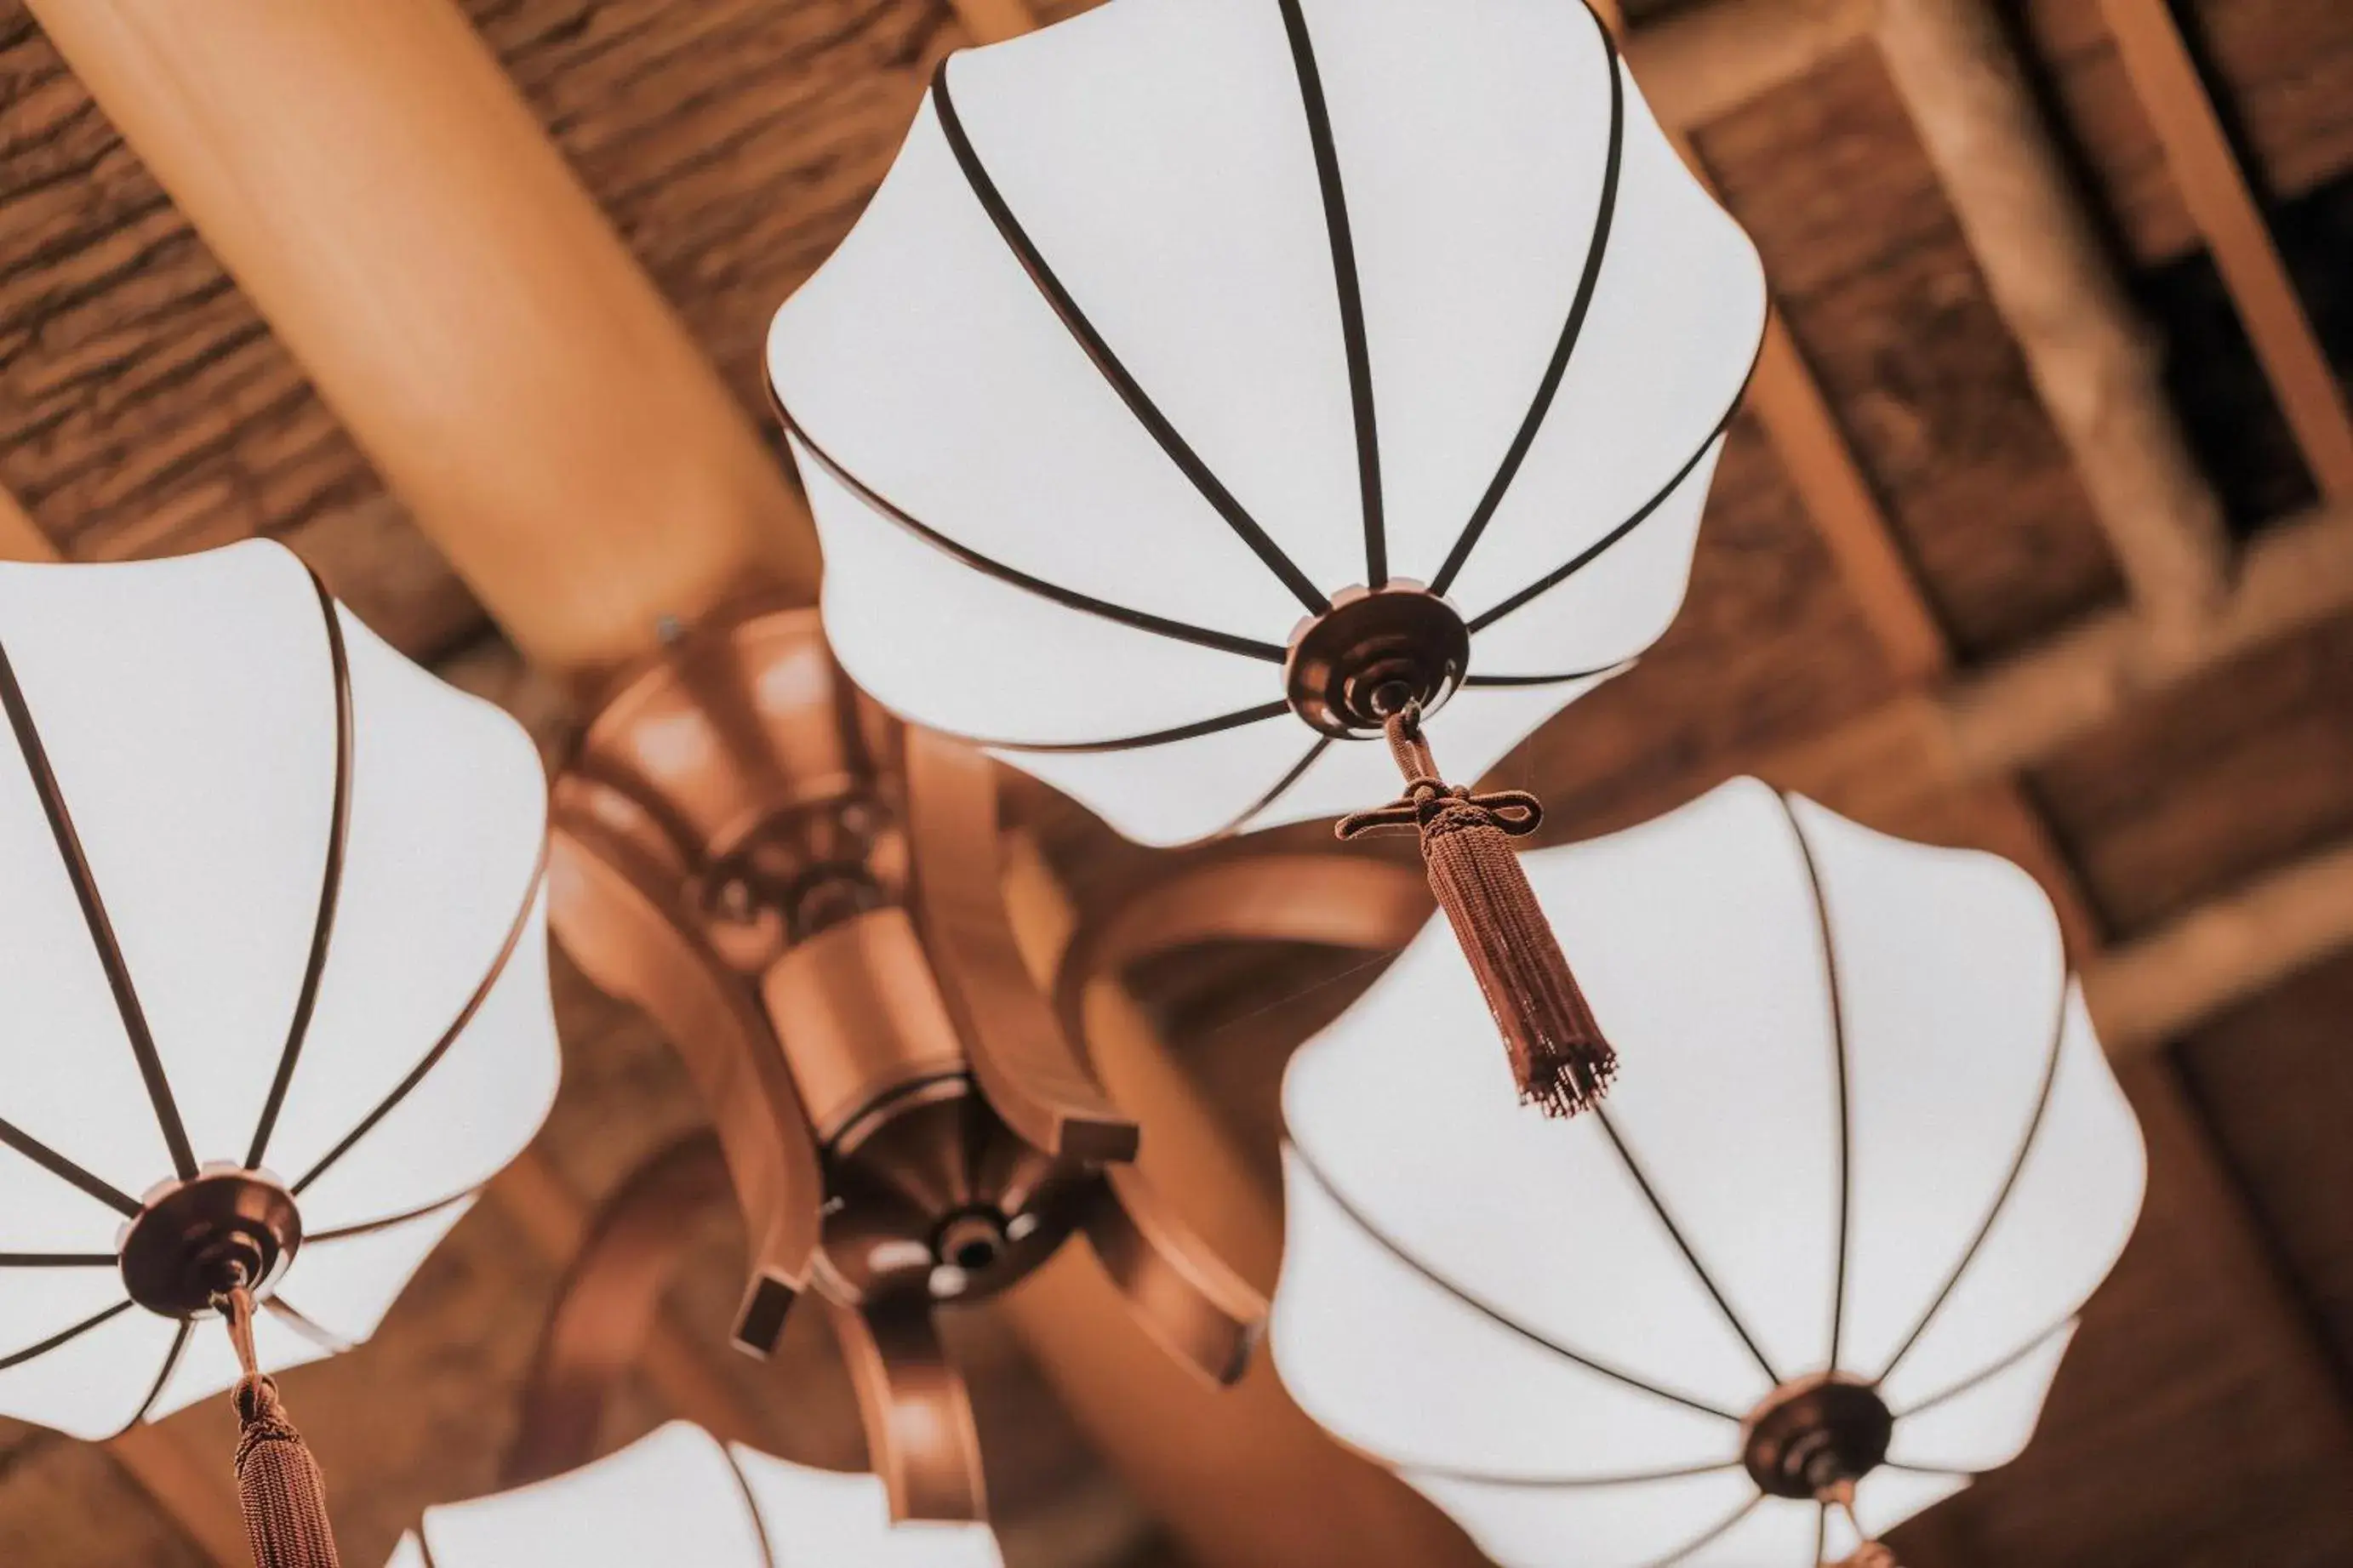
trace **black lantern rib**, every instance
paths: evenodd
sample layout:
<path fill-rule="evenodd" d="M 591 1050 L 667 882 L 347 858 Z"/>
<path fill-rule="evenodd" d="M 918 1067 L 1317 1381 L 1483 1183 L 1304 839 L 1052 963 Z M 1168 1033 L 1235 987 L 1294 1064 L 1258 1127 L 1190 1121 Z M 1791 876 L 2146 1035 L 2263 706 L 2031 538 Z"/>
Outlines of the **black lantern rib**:
<path fill-rule="evenodd" d="M 1631 1150 L 1606 1110 L 1597 1108 L 1592 1112 L 1624 1168 L 1707 1294 L 1757 1365 L 1775 1386 L 1786 1381 L 1767 1356 L 1663 1204 Z"/>
<path fill-rule="evenodd" d="M 1496 623 L 1577 574 L 1643 524 L 1673 495 L 1722 437 L 1739 405 L 1736 398 L 1719 422 L 1672 478 L 1634 512 L 1563 565 L 1469 621 L 1468 627 L 1474 634 Z"/>
<path fill-rule="evenodd" d="M 178 1325 L 171 1346 L 146 1395 L 122 1430 L 127 1431 L 140 1425 L 153 1408 L 181 1361 L 194 1327 L 193 1321 L 182 1321 Z"/>
<path fill-rule="evenodd" d="M 321 607 L 332 673 L 335 722 L 335 755 L 331 822 L 316 913 L 306 964 L 277 1068 L 256 1126 L 244 1163 L 247 1170 L 259 1170 L 284 1103 L 316 1006 L 329 951 L 345 863 L 350 820 L 354 725 L 348 654 L 335 602 L 314 573 L 311 579 Z"/>
<path fill-rule="evenodd" d="M 1630 658 L 1609 665 L 1581 670 L 1545 675 L 1467 675 L 1462 683 L 1465 688 L 1496 689 L 1521 689 L 1573 683 L 1605 677 L 1612 677 L 1629 671 L 1640 661 L 1636 658 Z"/>
<path fill-rule="evenodd" d="M 398 1214 L 314 1234 L 306 1238 L 306 1245 L 316 1245 L 358 1237 L 401 1226 L 425 1218 L 446 1210 L 476 1195 L 480 1188 L 470 1187 L 463 1191 Z"/>
<path fill-rule="evenodd" d="M 0 646 L 0 706 L 5 706 L 22 758 L 47 817 L 58 851 L 72 883 L 90 938 L 106 977 L 177 1175 L 184 1181 L 198 1175 L 198 1166 L 158 1051 L 94 876 L 19 682 L 4 646 Z"/>
<path fill-rule="evenodd" d="M 1653 1560 L 1644 1568 L 1672 1568 L 1693 1553 L 1725 1536 L 1743 1522 L 1766 1499 L 1761 1489 L 1733 1513 L 1697 1536 L 1681 1544 L 1662 1557 Z"/>
<path fill-rule="evenodd" d="M 1610 122 L 1602 185 L 1584 264 L 1567 321 L 1529 410 L 1488 488 L 1430 586 L 1434 594 L 1447 593 L 1506 497 L 1547 417 L 1584 330 L 1611 238 L 1620 184 L 1625 121 L 1624 86 L 1616 43 L 1597 15 L 1593 19 L 1601 42 L 1610 85 Z"/>
<path fill-rule="evenodd" d="M 1777 797 L 1799 849 L 1805 871 L 1821 942 L 1838 1117 L 1838 1203 L 1831 1336 L 1827 1364 L 1834 1369 L 1841 1366 L 1852 1215 L 1852 1127 L 1850 1097 L 1851 1061 L 1842 1004 L 1837 948 L 1826 891 L 1815 855 L 1788 796 L 1777 792 Z"/>
<path fill-rule="evenodd" d="M 2071 985 L 2063 973 L 2056 1016 L 2042 1079 L 2029 1123 L 2002 1184 L 1983 1221 L 1934 1299 L 1874 1382 L 1883 1383 L 1892 1376 L 1915 1347 L 1958 1286 L 2004 1211 L 2039 1138 L 2052 1095 L 2065 1037 Z"/>
<path fill-rule="evenodd" d="M 778 1568 L 778 1559 L 748 1477 L 744 1473 L 732 1448 L 714 1436 L 711 1440 L 717 1443 L 722 1456 L 738 1489 L 751 1522 L 753 1534 L 759 1549 L 761 1568 Z"/>
<path fill-rule="evenodd" d="M 1819 1564 L 1827 1560 L 1830 1504 L 1818 1502 L 1816 1506 L 1818 1514 L 1815 1544 L 1812 1560 L 1813 1564 Z"/>
<path fill-rule="evenodd" d="M 1504 1489 L 1552 1490 L 1582 1490 L 1636 1486 L 1704 1476 L 1740 1468 L 1742 1461 L 1734 1459 L 1656 1470 L 1602 1477 L 1539 1477 L 1494 1474 L 1480 1470 L 1415 1463 L 1393 1463 L 1392 1467 L 1407 1476 L 1468 1483 Z"/>
<path fill-rule="evenodd" d="M 126 1217 L 136 1218 L 142 1209 L 137 1201 L 36 1140 L 4 1120 L 0 1120 L 0 1144 L 8 1147 L 37 1165 Z"/>
<path fill-rule="evenodd" d="M 406 1076 L 340 1141 L 321 1157 L 289 1190 L 296 1198 L 323 1175 L 405 1100 L 421 1083 L 464 1033 L 504 973 L 527 927 L 545 875 L 547 853 L 543 845 L 518 911 L 491 965 L 442 1035 Z"/>
<path fill-rule="evenodd" d="M 1331 736 L 1320 736 L 1299 760 L 1271 789 L 1213 837 L 1219 837 L 1238 830 L 1271 808 L 1293 789 L 1324 754 L 1335 742 Z"/>
<path fill-rule="evenodd" d="M 1140 424 L 1211 507 L 1313 615 L 1329 611 L 1329 597 L 1296 565 L 1181 436 L 1082 310 L 1015 215 L 970 141 L 955 105 L 949 77 L 951 58 L 943 61 L 934 78 L 933 95 L 944 137 L 974 194 L 1002 238 L 1060 321 Z"/>
<path fill-rule="evenodd" d="M 1894 1414 L 1894 1418 L 1901 1423 L 1968 1393 L 2008 1372 L 2076 1323 L 2077 1313 L 2071 1311 L 2065 1318 L 2031 1337 L 2027 1342 L 1972 1374 Z"/>
<path fill-rule="evenodd" d="M 56 1350 L 131 1310 L 133 1304 L 127 1298 L 35 1344 L 0 1357 L 0 1371 L 5 1371 Z"/>
<path fill-rule="evenodd" d="M 1274 644 L 1249 639 L 1138 611 L 1046 581 L 983 554 L 925 524 L 871 486 L 829 454 L 799 422 L 778 405 L 787 429 L 827 471 L 875 510 L 932 547 L 982 574 L 1065 607 L 1169 638 L 1265 662 L 1283 663 L 1287 650 Z"/>
<path fill-rule="evenodd" d="M 356 1347 L 353 1343 L 322 1325 L 295 1306 L 283 1293 L 271 1296 L 261 1304 L 264 1310 L 277 1319 L 299 1337 L 331 1355 L 344 1353 Z"/>
<path fill-rule="evenodd" d="M 1153 748 L 1226 732 L 1288 715 L 1292 710 L 1287 701 L 1279 700 L 1184 725 L 1148 733 L 1093 742 L 1042 743 L 1009 742 L 958 737 L 991 750 L 1028 754 L 1099 754 Z"/>
<path fill-rule="evenodd" d="M 417 1542 L 424 1568 L 438 1568 L 422 1522 L 412 1538 Z"/>
<path fill-rule="evenodd" d="M 1737 1425 L 1744 1419 L 1741 1415 L 1668 1389 L 1580 1352 L 1525 1324 L 1503 1310 L 1469 1292 L 1419 1259 L 1356 1206 L 1294 1139 L 1288 1145 L 1310 1176 L 1348 1219 L 1398 1262 L 1451 1299 L 1518 1338 L 1618 1384 L 1678 1406 Z"/>
<path fill-rule="evenodd" d="M 1352 403 L 1368 586 L 1378 589 L 1389 581 L 1383 481 L 1368 339 L 1359 270 L 1330 111 L 1308 24 L 1298 0 L 1278 0 L 1302 93 L 1330 247 Z"/>

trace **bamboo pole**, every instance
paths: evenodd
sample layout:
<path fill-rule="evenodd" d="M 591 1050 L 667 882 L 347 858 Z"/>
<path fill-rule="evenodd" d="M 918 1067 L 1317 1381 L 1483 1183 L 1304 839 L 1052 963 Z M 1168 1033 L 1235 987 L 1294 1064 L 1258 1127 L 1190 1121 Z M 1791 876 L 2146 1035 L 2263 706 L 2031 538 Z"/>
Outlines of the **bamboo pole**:
<path fill-rule="evenodd" d="M 495 59 L 451 0 L 291 5 L 262 0 L 36 0 L 34 14 L 85 85 L 280 334 L 421 526 L 518 644 L 545 668 L 595 673 L 656 647 L 665 617 L 689 622 L 760 577 L 807 594 L 817 579 L 815 541 L 800 504 L 710 367 L 580 185 Z"/>

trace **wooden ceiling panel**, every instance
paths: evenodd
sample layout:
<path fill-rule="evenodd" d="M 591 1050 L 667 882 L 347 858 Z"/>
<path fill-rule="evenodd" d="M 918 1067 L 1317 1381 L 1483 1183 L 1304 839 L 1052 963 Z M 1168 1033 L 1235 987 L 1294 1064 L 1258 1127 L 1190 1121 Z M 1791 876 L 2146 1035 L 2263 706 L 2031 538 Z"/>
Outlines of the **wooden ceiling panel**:
<path fill-rule="evenodd" d="M 2182 1043 L 2177 1052 L 2185 1079 L 2216 1131 L 2265 1231 L 2302 1285 L 2327 1337 L 2339 1377 L 2353 1368 L 2353 1139 L 2347 1136 L 2353 1116 L 2353 954 L 2316 966 L 2255 1002 L 2217 1020 Z"/>
<path fill-rule="evenodd" d="M 1883 500 L 1935 607 L 1965 654 L 1982 656 L 2028 640 L 2120 594 L 2120 581 L 2089 505 L 1877 54 L 1868 44 L 1851 47 L 1806 80 L 1778 90 L 1703 131 L 1696 144 L 1731 206 L 1755 236 L 1790 323 Z"/>
<path fill-rule="evenodd" d="M 479 627 L 482 613 L 378 480 L 301 371 L 71 76 L 18 4 L 0 2 L 0 481 L 72 558 L 105 560 L 185 552 L 256 535 L 277 536 L 303 554 L 372 626 L 406 652 L 426 658 Z"/>
<path fill-rule="evenodd" d="M 937 58 L 964 40 L 942 0 L 470 0 L 467 8 L 601 205 L 764 430 L 770 425 L 762 364 L 767 324 L 778 305 L 839 244 L 894 157 Z"/>
<path fill-rule="evenodd" d="M 2353 169 L 2353 10 L 2332 0 L 2196 0 L 2176 13 L 2185 15 L 2214 84 L 2225 92 L 2224 109 L 2263 191 L 2275 200 L 2294 199 Z M 2201 247 L 2196 226 L 2176 189 L 2152 128 L 2134 96 L 2098 5 L 2078 0 L 2006 1 L 2018 10 L 2048 74 L 2055 100 L 2105 209 L 2133 258 L 2144 264 L 2170 260 Z"/>
<path fill-rule="evenodd" d="M 2218 892 L 2353 834 L 2353 617 L 2338 617 L 2269 646 L 2194 679 L 2068 745 L 2031 773 L 2031 786 L 2116 935 L 2139 932 Z"/>

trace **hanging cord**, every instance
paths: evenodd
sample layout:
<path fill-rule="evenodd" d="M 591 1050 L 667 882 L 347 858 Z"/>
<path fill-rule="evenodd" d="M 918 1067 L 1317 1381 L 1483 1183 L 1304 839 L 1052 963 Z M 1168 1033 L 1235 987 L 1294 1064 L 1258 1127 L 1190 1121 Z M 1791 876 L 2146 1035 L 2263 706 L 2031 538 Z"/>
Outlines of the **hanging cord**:
<path fill-rule="evenodd" d="M 1386 710 L 1386 738 L 1406 784 L 1402 796 L 1385 806 L 1346 816 L 1336 826 L 1342 840 L 1378 831 L 1418 830 L 1429 881 L 1458 939 L 1507 1046 L 1521 1099 L 1555 1117 L 1570 1116 L 1597 1103 L 1616 1072 L 1617 1060 L 1570 971 L 1510 841 L 1534 832 L 1543 818 L 1541 802 L 1526 791 L 1479 794 L 1443 782 L 1421 728 L 1419 704 L 1407 700 Z"/>
<path fill-rule="evenodd" d="M 213 1305 L 224 1314 L 243 1373 L 232 1394 L 242 1426 L 234 1460 L 239 1497 L 256 1568 L 341 1568 L 326 1508 L 322 1473 L 300 1434 L 288 1418 L 274 1380 L 259 1370 L 253 1334 L 255 1302 L 240 1269 L 230 1289 L 215 1296 Z"/>
<path fill-rule="evenodd" d="M 1841 1480 L 1824 1490 L 1818 1500 L 1827 1506 L 1835 1508 L 1843 1513 L 1857 1538 L 1863 1542 L 1853 1554 L 1835 1563 L 1825 1564 L 1823 1568 L 1902 1568 L 1893 1551 L 1883 1544 L 1869 1538 L 1854 1510 L 1854 1487 L 1852 1481 Z"/>

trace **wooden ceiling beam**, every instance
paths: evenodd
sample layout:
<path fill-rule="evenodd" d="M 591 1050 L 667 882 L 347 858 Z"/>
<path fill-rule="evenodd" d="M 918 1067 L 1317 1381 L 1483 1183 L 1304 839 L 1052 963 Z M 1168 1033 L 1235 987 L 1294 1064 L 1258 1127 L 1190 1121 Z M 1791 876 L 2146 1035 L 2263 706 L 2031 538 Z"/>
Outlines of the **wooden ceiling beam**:
<path fill-rule="evenodd" d="M 205 1562 L 217 1568 L 249 1568 L 250 1550 L 241 1506 L 233 1486 L 227 1454 L 195 1455 L 179 1428 L 169 1425 L 142 1425 L 122 1433 L 105 1446 L 111 1458 L 180 1531 Z"/>
<path fill-rule="evenodd" d="M 1904 696 L 1828 731 L 1776 748 L 1758 760 L 1759 770 L 1779 782 L 1862 810 L 1968 785 L 2046 759 L 2071 742 L 2119 717 L 2136 703 L 2218 668 L 2237 657 L 2339 615 L 2353 614 L 2353 509 L 2331 507 L 2275 528 L 2255 541 L 2221 603 L 2196 627 L 2168 630 L 2128 611 L 2095 616 L 2050 641 L 1937 692 Z"/>
<path fill-rule="evenodd" d="M 1630 30 L 1624 49 L 1631 70 L 1657 117 L 1671 129 L 1695 130 L 1780 86 L 1805 78 L 1830 57 L 1873 36 L 1882 0 L 1711 0 Z"/>
<path fill-rule="evenodd" d="M 974 43 L 981 45 L 994 44 L 1029 32 L 1039 26 L 1039 18 L 1029 0 L 948 0 L 949 5 Z"/>
<path fill-rule="evenodd" d="M 2126 298 L 2123 283 L 2080 202 L 2009 39 L 1988 0 L 1881 0 L 1876 37 L 1883 58 L 1966 233 L 1992 297 L 2019 342 L 2032 378 L 2091 500 L 2136 605 L 2160 626 L 2179 629 L 2201 621 L 2222 595 L 2229 566 L 2220 503 L 2191 455 L 2162 386 L 2156 344 Z"/>
<path fill-rule="evenodd" d="M 2173 182 L 2207 246 L 2320 492 L 2333 500 L 2353 499 L 2353 412 L 2314 330 L 2194 58 L 2166 0 L 2103 0 L 2103 11 L 2133 89 L 2165 153 Z"/>
<path fill-rule="evenodd" d="M 687 621 L 762 579 L 808 595 L 817 582 L 817 545 L 804 508 L 714 372 L 591 200 L 493 56 L 452 0 L 288 5 L 267 0 L 33 0 L 32 11 L 77 75 L 302 364 L 386 481 L 509 635 L 543 668 L 569 674 L 596 673 L 657 647 L 666 617 Z"/>
<path fill-rule="evenodd" d="M 2353 947 L 2353 842 L 2348 840 L 2200 907 L 2145 938 L 2110 952 L 2084 974 L 2086 996 L 2110 1055 L 2125 1058 L 2158 1050 L 2233 1005 L 2251 999 L 2304 968 Z"/>

